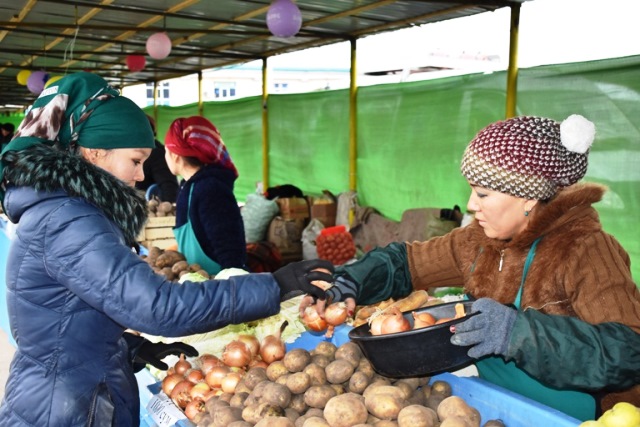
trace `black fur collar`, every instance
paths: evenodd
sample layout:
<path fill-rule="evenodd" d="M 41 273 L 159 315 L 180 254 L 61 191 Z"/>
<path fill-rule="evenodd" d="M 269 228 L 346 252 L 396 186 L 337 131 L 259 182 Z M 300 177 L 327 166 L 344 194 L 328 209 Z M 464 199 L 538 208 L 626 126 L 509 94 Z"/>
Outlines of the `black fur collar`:
<path fill-rule="evenodd" d="M 107 172 L 85 161 L 81 156 L 44 145 L 38 145 L 19 152 L 6 152 L 2 159 L 5 165 L 4 179 L 12 185 L 34 187 L 36 190 L 50 192 L 62 189 L 73 197 L 80 197 L 102 210 L 122 231 L 128 245 L 136 246 L 136 238 L 147 220 L 147 205 L 143 195 Z"/>

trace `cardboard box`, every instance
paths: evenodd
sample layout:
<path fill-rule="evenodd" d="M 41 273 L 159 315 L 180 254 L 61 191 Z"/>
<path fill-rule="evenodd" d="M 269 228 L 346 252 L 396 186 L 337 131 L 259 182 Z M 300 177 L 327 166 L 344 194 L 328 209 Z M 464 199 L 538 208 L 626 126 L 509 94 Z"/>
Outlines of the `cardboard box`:
<path fill-rule="evenodd" d="M 280 215 L 283 219 L 288 220 L 305 220 L 309 218 L 309 206 L 307 200 L 304 198 L 281 198 L 275 199 L 278 205 L 280 210 Z"/>
<path fill-rule="evenodd" d="M 332 202 L 330 203 L 316 203 L 311 205 L 310 210 L 311 219 L 318 219 L 326 227 L 330 227 L 335 226 L 337 210 L 337 204 Z"/>

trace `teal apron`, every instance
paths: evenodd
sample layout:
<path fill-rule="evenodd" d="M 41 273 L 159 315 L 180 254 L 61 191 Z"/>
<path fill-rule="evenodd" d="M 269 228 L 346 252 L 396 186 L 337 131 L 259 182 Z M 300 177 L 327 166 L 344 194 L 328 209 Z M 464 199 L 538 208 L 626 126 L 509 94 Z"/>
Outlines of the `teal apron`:
<path fill-rule="evenodd" d="M 505 362 L 501 357 L 488 357 L 476 362 L 480 377 L 490 382 L 558 410 L 582 421 L 594 419 L 595 413 L 595 399 L 589 394 L 580 392 L 559 390 L 546 387 L 518 368 L 514 362 Z M 533 244 L 529 252 L 525 264 L 521 284 L 514 304 L 520 310 L 522 292 L 526 276 L 530 265 L 535 255 L 535 249 L 540 239 L 539 237 Z"/>
<path fill-rule="evenodd" d="M 178 251 L 184 255 L 189 264 L 198 264 L 212 276 L 221 271 L 221 266 L 206 255 L 202 249 L 197 239 L 189 218 L 191 197 L 193 186 L 191 186 L 188 199 L 187 218 L 186 223 L 179 227 L 174 228 L 173 232 L 177 242 L 178 247 Z"/>

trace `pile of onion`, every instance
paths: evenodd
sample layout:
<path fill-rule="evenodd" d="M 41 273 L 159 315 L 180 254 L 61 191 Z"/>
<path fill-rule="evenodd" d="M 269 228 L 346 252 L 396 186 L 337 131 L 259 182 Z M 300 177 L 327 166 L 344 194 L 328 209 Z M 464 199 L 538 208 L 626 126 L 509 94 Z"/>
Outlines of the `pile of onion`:
<path fill-rule="evenodd" d="M 339 302 L 331 304 L 325 308 L 324 315 L 321 317 L 317 311 L 315 305 L 313 305 L 306 307 L 302 315 L 302 320 L 307 328 L 313 331 L 320 332 L 326 330 L 325 337 L 332 338 L 335 327 L 345 322 L 348 316 L 348 312 L 346 304 L 343 302 Z"/>
<path fill-rule="evenodd" d="M 281 334 L 288 324 L 288 321 L 284 321 L 280 328 L 276 334 L 266 336 L 263 340 L 260 346 L 260 354 L 261 358 L 265 363 L 270 364 L 276 361 L 283 359 L 286 351 L 285 343 L 281 339 Z"/>
<path fill-rule="evenodd" d="M 380 311 L 371 316 L 369 322 L 371 335 L 381 335 L 406 331 L 411 330 L 411 324 L 408 319 L 405 318 L 397 307 L 392 306 L 386 311 Z"/>

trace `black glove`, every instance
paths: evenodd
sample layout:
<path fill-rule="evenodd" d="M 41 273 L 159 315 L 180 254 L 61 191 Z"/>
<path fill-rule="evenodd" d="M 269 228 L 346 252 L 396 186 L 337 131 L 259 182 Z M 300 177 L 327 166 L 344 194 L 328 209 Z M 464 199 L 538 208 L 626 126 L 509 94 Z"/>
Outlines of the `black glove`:
<path fill-rule="evenodd" d="M 331 283 L 333 279 L 334 266 L 331 262 L 319 259 L 314 259 L 290 263 L 274 272 L 273 275 L 280 288 L 281 301 L 287 300 L 301 294 L 310 294 L 317 298 L 322 300 L 326 299 L 326 292 L 321 288 L 310 283 L 313 281 L 319 280 Z M 328 270 L 330 273 L 318 271 L 311 271 L 320 268 Z"/>
<path fill-rule="evenodd" d="M 352 298 L 355 300 L 357 295 L 358 287 L 357 283 L 347 276 L 341 276 L 336 279 L 334 284 L 331 288 L 326 291 L 327 296 L 330 298 L 332 302 L 339 302 L 344 301 L 348 298 Z"/>
<path fill-rule="evenodd" d="M 511 335 L 517 316 L 518 311 L 489 298 L 480 298 L 472 304 L 471 310 L 478 313 L 463 322 L 455 325 L 455 333 L 450 340 L 452 344 L 463 346 L 473 346 L 468 352 L 469 357 L 478 358 L 488 355 L 506 355 Z"/>
<path fill-rule="evenodd" d="M 167 343 L 156 343 L 146 340 L 140 347 L 136 355 L 136 362 L 142 362 L 147 363 L 161 370 L 165 371 L 168 369 L 168 365 L 160 360 L 169 355 L 174 355 L 179 356 L 183 354 L 188 357 L 195 357 L 199 355 L 198 351 L 193 347 L 187 344 L 181 342 Z"/>

